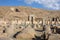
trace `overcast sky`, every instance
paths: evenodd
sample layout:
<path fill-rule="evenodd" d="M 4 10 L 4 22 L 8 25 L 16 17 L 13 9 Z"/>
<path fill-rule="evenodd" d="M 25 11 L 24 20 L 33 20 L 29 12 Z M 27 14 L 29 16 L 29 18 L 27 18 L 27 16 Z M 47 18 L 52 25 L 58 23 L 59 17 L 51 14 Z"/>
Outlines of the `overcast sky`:
<path fill-rule="evenodd" d="M 38 8 L 48 9 L 55 10 L 60 10 L 60 0 L 0 0 L 0 6 L 28 6 Z"/>

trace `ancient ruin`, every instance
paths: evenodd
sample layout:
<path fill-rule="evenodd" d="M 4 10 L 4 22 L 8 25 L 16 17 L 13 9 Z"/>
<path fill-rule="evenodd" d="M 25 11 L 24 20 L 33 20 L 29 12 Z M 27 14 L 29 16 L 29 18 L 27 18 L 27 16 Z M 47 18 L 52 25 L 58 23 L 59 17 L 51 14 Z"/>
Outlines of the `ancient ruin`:
<path fill-rule="evenodd" d="M 34 8 L 26 7 L 0 7 L 0 40 L 56 40 L 60 40 L 60 12 L 58 11 L 52 11 L 48 10 L 50 11 Z M 57 38 L 58 39 L 56 39 L 56 38 Z"/>

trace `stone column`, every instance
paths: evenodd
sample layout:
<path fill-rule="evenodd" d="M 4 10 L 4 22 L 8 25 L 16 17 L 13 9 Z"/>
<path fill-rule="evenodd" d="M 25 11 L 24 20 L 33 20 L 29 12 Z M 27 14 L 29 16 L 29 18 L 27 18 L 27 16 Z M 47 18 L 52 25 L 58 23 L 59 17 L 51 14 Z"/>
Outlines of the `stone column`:
<path fill-rule="evenodd" d="M 43 25 L 46 25 L 46 18 L 43 18 Z"/>
<path fill-rule="evenodd" d="M 35 18 L 34 15 L 30 15 L 29 17 L 28 15 L 28 21 L 30 21 L 33 28 L 33 23 Z"/>
<path fill-rule="evenodd" d="M 45 27 L 45 31 L 46 39 L 48 39 L 50 34 L 52 33 L 50 27 L 50 25 L 46 25 Z"/>

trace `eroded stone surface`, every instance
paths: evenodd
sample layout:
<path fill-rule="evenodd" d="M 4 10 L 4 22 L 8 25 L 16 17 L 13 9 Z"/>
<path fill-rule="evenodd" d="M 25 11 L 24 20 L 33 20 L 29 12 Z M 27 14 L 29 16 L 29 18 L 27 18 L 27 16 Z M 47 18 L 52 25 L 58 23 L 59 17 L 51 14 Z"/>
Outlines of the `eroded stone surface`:
<path fill-rule="evenodd" d="M 17 38 L 34 38 L 34 37 L 36 33 L 34 29 L 29 26 L 28 27 L 24 29 L 21 33 L 17 35 Z"/>

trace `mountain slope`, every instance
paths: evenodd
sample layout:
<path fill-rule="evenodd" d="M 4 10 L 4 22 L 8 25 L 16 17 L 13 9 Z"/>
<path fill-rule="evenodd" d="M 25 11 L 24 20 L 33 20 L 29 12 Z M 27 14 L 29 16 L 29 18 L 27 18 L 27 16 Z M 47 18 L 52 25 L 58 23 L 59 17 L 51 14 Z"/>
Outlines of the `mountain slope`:
<path fill-rule="evenodd" d="M 23 19 L 27 20 L 29 14 L 30 15 L 35 15 L 35 16 L 40 18 L 41 16 L 41 18 L 50 17 L 55 17 L 59 16 L 60 18 L 60 11 L 54 11 L 46 10 L 35 8 L 27 7 L 19 6 L 13 7 L 15 6 L 9 6 L 11 7 L 7 6 L 3 7 L 4 6 L 0 6 L 0 18 L 4 19 L 15 20 L 13 19 L 25 20 Z"/>

